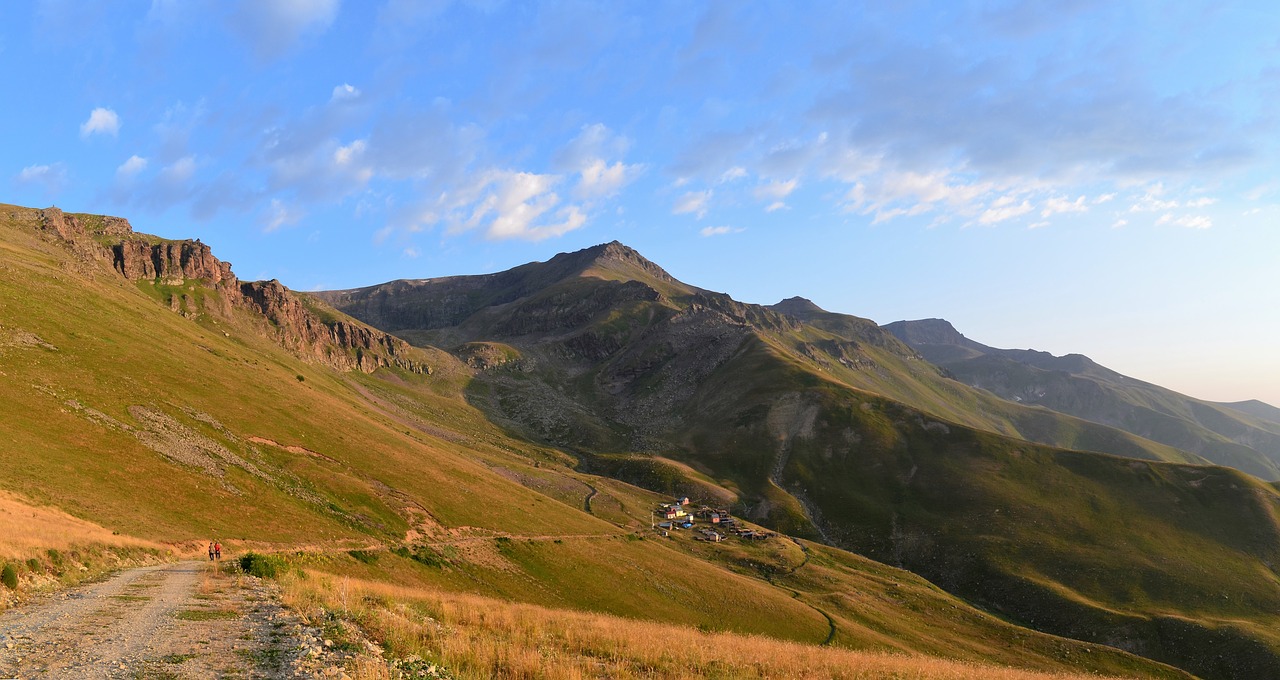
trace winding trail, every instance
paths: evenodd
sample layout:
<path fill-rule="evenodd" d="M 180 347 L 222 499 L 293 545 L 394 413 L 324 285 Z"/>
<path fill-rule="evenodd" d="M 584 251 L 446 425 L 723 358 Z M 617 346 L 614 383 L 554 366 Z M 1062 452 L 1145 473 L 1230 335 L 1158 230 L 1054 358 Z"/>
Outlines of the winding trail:
<path fill-rule="evenodd" d="M 0 615 L 0 678 L 187 678 L 244 677 L 277 678 L 310 676 L 307 650 L 309 638 L 304 628 L 276 602 L 268 588 L 256 579 L 215 574 L 209 562 L 185 562 L 126 570 L 108 580 L 55 593 Z"/>

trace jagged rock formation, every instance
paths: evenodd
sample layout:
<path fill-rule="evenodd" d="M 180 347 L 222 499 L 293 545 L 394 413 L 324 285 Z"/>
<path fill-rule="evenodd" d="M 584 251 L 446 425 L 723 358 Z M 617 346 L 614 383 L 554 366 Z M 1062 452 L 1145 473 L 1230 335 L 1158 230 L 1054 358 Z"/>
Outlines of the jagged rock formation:
<path fill-rule="evenodd" d="M 230 263 L 217 259 L 208 245 L 196 240 L 168 240 L 134 232 L 129 222 L 119 217 L 65 213 L 56 206 L 35 212 L 36 227 L 56 237 L 84 259 L 108 261 L 114 271 L 129 281 L 148 281 L 160 286 L 178 286 L 194 282 L 216 291 L 218 295 L 196 297 L 186 292 L 172 294 L 169 306 L 176 311 L 189 311 L 201 304 L 201 311 L 227 318 L 237 309 L 251 311 L 270 323 L 261 325 L 282 345 L 307 360 L 343 371 L 356 370 L 368 373 L 389 365 L 417 373 L 430 373 L 429 365 L 412 355 L 416 353 L 407 342 L 326 309 L 277 282 L 239 282 Z"/>
<path fill-rule="evenodd" d="M 253 306 L 279 329 L 279 340 L 282 345 L 308 359 L 329 365 L 340 370 L 359 370 L 368 374 L 384 366 L 395 366 L 417 373 L 430 372 L 427 366 L 410 358 L 411 348 L 405 341 L 357 322 L 341 319 L 323 320 L 303 303 L 300 295 L 294 293 L 275 280 L 240 284 L 240 289 L 244 300 Z M 349 349 L 355 352 L 340 351 Z"/>

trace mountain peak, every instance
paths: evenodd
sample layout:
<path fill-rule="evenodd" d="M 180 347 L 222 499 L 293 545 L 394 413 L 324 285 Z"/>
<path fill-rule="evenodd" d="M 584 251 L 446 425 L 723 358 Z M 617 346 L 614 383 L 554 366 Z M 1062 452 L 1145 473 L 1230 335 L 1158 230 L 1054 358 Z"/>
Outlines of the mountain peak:
<path fill-rule="evenodd" d="M 970 341 L 962 334 L 947 320 L 935 318 L 919 320 L 899 321 L 887 324 L 883 327 L 901 340 L 912 346 L 923 344 L 940 345 L 967 345 Z"/>
<path fill-rule="evenodd" d="M 592 270 L 603 270 L 616 274 L 627 274 L 626 270 L 637 268 L 646 274 L 664 281 L 674 281 L 674 278 L 659 266 L 646 258 L 634 249 L 616 240 L 570 253 L 564 253 L 552 258 L 551 264 L 559 260 L 565 263 L 571 263 L 574 268 L 586 272 Z"/>
<path fill-rule="evenodd" d="M 803 317 L 814 314 L 823 314 L 828 312 L 805 297 L 795 296 L 783 300 L 778 303 L 769 306 L 770 309 L 785 315 L 797 317 Z"/>

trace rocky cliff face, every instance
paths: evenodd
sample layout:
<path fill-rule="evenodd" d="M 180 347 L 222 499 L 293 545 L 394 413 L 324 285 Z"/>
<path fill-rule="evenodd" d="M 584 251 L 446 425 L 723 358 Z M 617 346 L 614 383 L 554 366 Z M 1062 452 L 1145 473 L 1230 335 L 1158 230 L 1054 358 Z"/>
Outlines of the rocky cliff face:
<path fill-rule="evenodd" d="M 234 287 L 237 281 L 229 263 L 221 261 L 214 257 L 209 246 L 198 241 L 166 241 L 154 244 L 139 238 L 128 238 L 111 247 L 113 268 L 130 280 L 154 280 L 167 285 L 178 285 L 187 280 L 204 280 L 215 286 L 226 282 L 228 287 Z"/>
<path fill-rule="evenodd" d="M 306 305 L 300 297 L 275 280 L 240 284 L 239 289 L 245 302 L 268 319 L 277 328 L 278 340 L 282 345 L 308 359 L 341 370 L 358 370 L 369 373 L 386 366 L 395 366 L 415 373 L 430 373 L 428 366 L 410 358 L 411 348 L 405 341 L 367 326 L 340 319 L 323 320 Z"/>

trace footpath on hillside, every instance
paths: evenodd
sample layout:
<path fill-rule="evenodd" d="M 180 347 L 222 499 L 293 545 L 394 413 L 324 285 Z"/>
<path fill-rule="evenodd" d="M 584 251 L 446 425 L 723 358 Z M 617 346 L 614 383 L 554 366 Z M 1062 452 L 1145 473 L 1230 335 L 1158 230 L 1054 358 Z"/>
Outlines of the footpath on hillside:
<path fill-rule="evenodd" d="M 252 577 L 215 573 L 212 563 L 186 562 L 126 570 L 107 580 L 54 593 L 0 615 L 0 678 L 258 678 L 335 677 L 341 660 L 324 647 L 318 631 L 304 626 L 297 617 L 280 606 L 267 585 Z"/>

